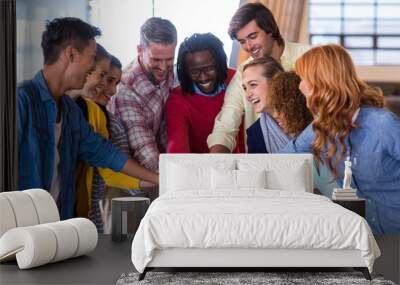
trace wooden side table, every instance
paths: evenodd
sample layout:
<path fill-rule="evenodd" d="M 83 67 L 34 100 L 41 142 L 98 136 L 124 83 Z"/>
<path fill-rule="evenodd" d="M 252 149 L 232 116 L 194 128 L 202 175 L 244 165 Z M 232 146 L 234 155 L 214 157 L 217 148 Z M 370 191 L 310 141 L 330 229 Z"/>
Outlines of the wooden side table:
<path fill-rule="evenodd" d="M 356 213 L 362 217 L 365 218 L 366 200 L 361 198 L 357 198 L 359 199 L 350 200 L 346 200 L 332 199 L 333 202 L 338 204 L 345 208 L 350 210 Z"/>
<path fill-rule="evenodd" d="M 127 237 L 128 234 L 135 234 L 139 226 L 141 220 L 145 214 L 150 204 L 150 199 L 143 197 L 120 197 L 112 199 L 112 241 L 124 241 Z M 133 221 L 129 221 L 134 224 L 132 226 L 132 231 L 128 233 L 128 224 L 127 226 L 129 212 L 133 212 Z"/>

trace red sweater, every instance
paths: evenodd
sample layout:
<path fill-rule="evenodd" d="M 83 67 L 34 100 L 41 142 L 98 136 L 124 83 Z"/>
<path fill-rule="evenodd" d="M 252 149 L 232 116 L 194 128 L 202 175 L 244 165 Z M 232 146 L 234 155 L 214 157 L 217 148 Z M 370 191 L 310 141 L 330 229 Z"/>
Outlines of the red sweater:
<path fill-rule="evenodd" d="M 216 95 L 211 97 L 200 95 L 193 93 L 186 93 L 183 95 L 180 86 L 172 90 L 166 104 L 167 134 L 168 139 L 167 150 L 168 153 L 208 153 L 209 149 L 206 142 L 208 135 L 212 132 L 215 118 L 220 111 L 224 101 L 225 90 Z M 225 81 L 225 86 L 227 86 L 235 73 L 233 69 L 228 69 L 227 79 Z M 236 149 L 244 149 L 243 130 L 239 134 L 241 138 Z M 237 150 L 234 152 L 240 152 Z"/>

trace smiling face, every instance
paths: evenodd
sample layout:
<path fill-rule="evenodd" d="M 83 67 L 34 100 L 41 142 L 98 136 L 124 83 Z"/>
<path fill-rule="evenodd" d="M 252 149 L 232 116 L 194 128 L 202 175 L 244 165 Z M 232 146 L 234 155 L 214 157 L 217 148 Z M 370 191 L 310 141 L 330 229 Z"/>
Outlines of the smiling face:
<path fill-rule="evenodd" d="M 269 84 L 268 80 L 263 75 L 263 67 L 259 65 L 254 65 L 256 66 L 251 66 L 246 69 L 243 73 L 242 80 L 242 86 L 246 93 L 246 98 L 252 105 L 256 113 L 266 112 L 270 110 L 271 106 L 268 100 Z"/>
<path fill-rule="evenodd" d="M 69 63 L 65 74 L 68 79 L 68 89 L 82 89 L 86 81 L 87 76 L 92 72 L 95 66 L 96 48 L 96 44 L 95 40 L 90 40 L 87 46 L 86 46 L 80 51 L 72 45 L 66 48 L 69 50 L 67 58 Z"/>
<path fill-rule="evenodd" d="M 106 82 L 104 87 L 97 95 L 93 100 L 97 103 L 101 105 L 106 106 L 111 97 L 116 94 L 116 88 L 120 81 L 122 73 L 121 69 L 118 68 L 114 66 L 112 66 L 106 76 Z"/>
<path fill-rule="evenodd" d="M 255 20 L 252 20 L 246 25 L 236 33 L 236 38 L 241 46 L 251 57 L 255 58 L 259 58 L 267 55 L 271 56 L 272 51 L 275 40 L 272 37 L 271 33 L 268 34 L 258 26 Z"/>
<path fill-rule="evenodd" d="M 167 79 L 169 74 L 172 70 L 174 59 L 176 43 L 170 44 L 161 44 L 149 42 L 148 46 L 138 45 L 138 52 L 140 61 L 145 71 L 153 82 L 157 84 Z"/>
<path fill-rule="evenodd" d="M 193 83 L 203 92 L 208 94 L 213 92 L 216 88 L 217 76 L 217 72 L 214 59 L 210 51 L 200 51 L 187 54 L 185 59 L 188 73 Z"/>
<path fill-rule="evenodd" d="M 87 78 L 86 82 L 84 86 L 85 92 L 89 97 L 96 96 L 96 94 L 100 92 L 105 87 L 106 83 L 106 76 L 108 72 L 110 65 L 111 60 L 107 58 L 104 58 L 96 63 L 96 67 L 95 68 L 87 77 Z"/>

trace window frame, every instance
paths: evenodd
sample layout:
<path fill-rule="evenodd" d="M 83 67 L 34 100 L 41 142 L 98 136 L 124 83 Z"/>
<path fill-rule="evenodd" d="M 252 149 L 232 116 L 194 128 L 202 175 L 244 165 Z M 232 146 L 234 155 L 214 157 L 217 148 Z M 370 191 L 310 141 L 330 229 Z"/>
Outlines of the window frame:
<path fill-rule="evenodd" d="M 378 17 L 378 11 L 379 7 L 386 6 L 393 6 L 400 7 L 400 3 L 394 2 L 379 3 L 379 0 L 367 1 L 362 1 L 354 3 L 343 0 L 335 0 L 323 2 L 310 0 L 308 4 L 308 11 L 312 11 L 313 5 L 318 6 L 340 6 L 340 17 L 312 17 L 312 15 L 308 15 L 307 20 L 309 33 L 308 34 L 308 39 L 310 43 L 313 43 L 313 37 L 335 37 L 339 39 L 339 44 L 341 45 L 350 51 L 357 50 L 373 50 L 372 60 L 372 64 L 364 65 L 359 65 L 360 68 L 366 70 L 370 70 L 375 67 L 381 67 L 378 69 L 382 70 L 382 67 L 387 67 L 391 70 L 395 67 L 400 65 L 400 64 L 392 65 L 378 62 L 378 53 L 381 51 L 400 51 L 400 45 L 379 47 L 379 40 L 383 38 L 389 38 L 398 37 L 400 41 L 400 31 L 397 33 L 378 33 L 378 24 L 391 21 L 400 21 L 400 18 L 386 17 Z M 348 21 L 352 21 L 366 20 L 363 18 L 353 18 L 345 17 L 345 8 L 351 6 L 361 6 L 364 5 L 372 6 L 374 10 L 373 12 L 374 16 L 372 18 L 368 18 L 368 21 L 372 21 L 373 25 L 373 33 L 346 33 L 345 28 L 345 23 Z M 323 32 L 312 32 L 311 25 L 313 21 L 330 21 L 338 21 L 340 24 L 340 32 L 335 31 L 331 33 Z M 371 47 L 348 45 L 346 43 L 346 38 L 363 38 L 371 37 L 372 43 Z"/>

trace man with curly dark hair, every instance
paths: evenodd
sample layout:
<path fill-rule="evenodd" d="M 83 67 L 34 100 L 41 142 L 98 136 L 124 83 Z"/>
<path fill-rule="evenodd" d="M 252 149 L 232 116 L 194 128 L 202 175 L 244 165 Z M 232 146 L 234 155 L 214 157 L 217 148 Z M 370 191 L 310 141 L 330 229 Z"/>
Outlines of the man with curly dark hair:
<path fill-rule="evenodd" d="M 235 71 L 227 67 L 227 57 L 223 48 L 223 44 L 217 37 L 210 33 L 201 34 L 195 33 L 183 41 L 179 48 L 177 63 L 177 73 L 180 85 L 172 91 L 166 105 L 167 129 L 167 135 L 168 139 L 167 148 L 167 152 L 174 153 L 208 153 L 209 151 L 206 140 L 212 130 L 216 116 L 221 109 L 224 99 L 226 87 L 234 75 Z M 242 151 L 244 149 L 243 142 L 242 143 Z"/>

